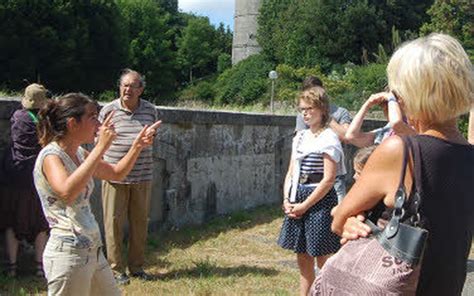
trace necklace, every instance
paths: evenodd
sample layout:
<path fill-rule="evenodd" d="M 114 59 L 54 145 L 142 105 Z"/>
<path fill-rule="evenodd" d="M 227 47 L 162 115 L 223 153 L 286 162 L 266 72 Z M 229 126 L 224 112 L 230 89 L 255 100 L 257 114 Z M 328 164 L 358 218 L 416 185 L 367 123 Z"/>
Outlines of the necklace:
<path fill-rule="evenodd" d="M 312 133 L 315 138 L 316 138 L 327 128 L 323 127 L 319 129 L 315 132 L 313 133 Z"/>

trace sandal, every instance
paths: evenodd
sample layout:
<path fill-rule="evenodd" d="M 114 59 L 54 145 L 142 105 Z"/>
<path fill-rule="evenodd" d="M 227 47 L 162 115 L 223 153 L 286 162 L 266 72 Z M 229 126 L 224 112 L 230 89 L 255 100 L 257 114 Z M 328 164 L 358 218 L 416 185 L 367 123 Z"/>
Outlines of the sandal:
<path fill-rule="evenodd" d="M 16 278 L 17 276 L 17 264 L 16 262 L 14 263 L 7 263 L 6 268 L 6 275 L 7 277 Z"/>
<path fill-rule="evenodd" d="M 43 268 L 43 263 L 41 262 L 36 262 L 36 267 L 35 276 L 40 278 L 44 278 L 45 276 L 45 274 Z"/>

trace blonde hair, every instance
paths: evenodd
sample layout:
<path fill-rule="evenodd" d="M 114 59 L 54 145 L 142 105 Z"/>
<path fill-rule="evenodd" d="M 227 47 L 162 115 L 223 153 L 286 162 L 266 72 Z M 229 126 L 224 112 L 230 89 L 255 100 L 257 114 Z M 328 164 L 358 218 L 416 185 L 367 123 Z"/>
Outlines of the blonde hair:
<path fill-rule="evenodd" d="M 388 80 L 390 89 L 403 100 L 408 118 L 431 123 L 441 123 L 455 118 L 469 110 L 474 100 L 474 71 L 473 66 L 460 43 L 454 38 L 445 34 L 433 33 L 428 36 L 419 38 L 403 45 L 393 54 L 387 67 Z"/>
<path fill-rule="evenodd" d="M 354 157 L 354 164 L 361 165 L 359 166 L 364 167 L 368 159 L 373 152 L 377 147 L 379 145 L 373 145 L 359 149 L 356 153 Z"/>
<path fill-rule="evenodd" d="M 42 85 L 34 83 L 32 84 L 31 84 L 25 88 L 24 95 L 21 101 L 23 108 L 28 109 L 38 109 L 42 107 L 47 101 L 47 92 L 46 88 Z"/>
<path fill-rule="evenodd" d="M 298 97 L 297 103 L 303 101 L 318 109 L 322 111 L 322 121 L 320 125 L 325 126 L 328 124 L 330 116 L 329 115 L 329 99 L 323 87 L 316 86 L 303 91 Z"/>

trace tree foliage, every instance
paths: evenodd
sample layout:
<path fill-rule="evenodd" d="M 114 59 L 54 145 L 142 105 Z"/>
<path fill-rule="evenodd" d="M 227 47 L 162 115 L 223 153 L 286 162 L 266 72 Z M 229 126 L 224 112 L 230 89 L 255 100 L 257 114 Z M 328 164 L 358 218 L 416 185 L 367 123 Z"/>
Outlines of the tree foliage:
<path fill-rule="evenodd" d="M 0 80 L 5 87 L 11 89 L 21 89 L 24 85 L 23 79 L 33 82 L 40 81 L 59 91 L 82 91 L 89 92 L 110 87 L 110 79 L 125 62 L 126 53 L 122 45 L 122 29 L 119 19 L 119 11 L 114 1 L 100 0 L 81 1 L 45 0 L 30 1 L 26 0 L 5 0 L 0 3 L 0 16 L 2 20 L 0 24 L 0 62 L 4 70 L 0 72 Z"/>
<path fill-rule="evenodd" d="M 392 40 L 392 27 L 402 32 L 402 36 L 408 36 L 413 32 L 417 32 L 422 23 L 427 17 L 425 10 L 433 2 L 425 0 L 416 2 L 405 0 L 398 1 L 338 0 L 278 0 L 263 0 L 259 18 L 258 40 L 262 47 L 265 55 L 275 62 L 298 67 L 320 65 L 325 72 L 329 72 L 335 65 L 342 65 L 349 61 L 358 64 L 364 61 L 363 55 L 369 58 L 379 50 L 379 43 L 384 48 L 390 48 Z"/>
<path fill-rule="evenodd" d="M 389 0 L 385 1 L 375 0 L 370 0 L 369 4 L 375 7 L 380 18 L 383 19 L 386 25 L 386 31 L 380 37 L 382 38 L 378 41 L 385 46 L 389 46 L 391 39 L 390 31 L 393 27 L 400 33 L 400 37 L 405 40 L 415 38 L 420 27 L 429 20 L 429 16 L 427 13 L 428 8 L 433 4 L 434 0 L 419 0 L 415 1 L 411 0 Z"/>
<path fill-rule="evenodd" d="M 178 0 L 89 0 L 85 1 L 47 0 L 0 0 L 0 60 L 2 67 L 0 74 L 0 87 L 9 90 L 21 90 L 25 85 L 24 80 L 31 82 L 40 81 L 56 93 L 62 93 L 70 91 L 82 91 L 90 94 L 109 93 L 116 88 L 115 82 L 120 70 L 125 67 L 133 68 L 145 74 L 148 82 L 145 95 L 150 99 L 172 98 L 174 93 L 187 78 L 181 75 L 182 68 L 188 61 L 178 62 L 179 42 L 181 36 L 185 35 L 189 20 L 198 18 L 189 14 L 178 12 Z M 204 35 L 200 32 L 204 44 L 210 44 L 206 48 L 207 59 L 195 72 L 195 77 L 199 78 L 216 73 L 219 55 L 231 52 L 232 32 L 222 24 L 217 27 L 211 26 L 207 20 Z M 203 44 L 195 43 L 194 47 L 188 48 L 193 52 Z"/>
<path fill-rule="evenodd" d="M 158 6 L 154 0 L 119 0 L 119 5 L 127 31 L 126 35 L 128 43 L 128 63 L 129 67 L 136 69 L 146 76 L 147 82 L 146 93 L 152 96 L 157 94 L 162 98 L 167 98 L 172 92 L 176 86 L 176 69 L 173 62 L 174 58 L 174 53 L 172 50 L 173 38 L 173 34 L 168 23 L 170 20 L 170 14 Z"/>
<path fill-rule="evenodd" d="M 189 16 L 187 24 L 182 31 L 182 35 L 178 39 L 178 63 L 187 73 L 188 77 L 188 81 L 191 85 L 195 76 L 201 77 L 215 73 L 217 71 L 219 56 L 223 53 L 230 53 L 232 44 L 232 33 L 229 28 L 226 29 L 222 22 L 216 30 L 209 22 L 208 17 Z"/>
<path fill-rule="evenodd" d="M 471 53 L 472 58 L 474 55 L 474 2 L 470 1 L 456 0 L 436 0 L 435 2 L 427 12 L 431 18 L 430 21 L 422 26 L 420 31 L 423 36 L 432 32 L 442 32 L 458 38 L 465 48 Z"/>
<path fill-rule="evenodd" d="M 258 39 L 263 48 L 264 53 L 277 62 L 299 67 L 321 65 L 324 69 L 329 70 L 333 64 L 343 64 L 350 60 L 359 64 L 363 47 L 372 51 L 377 48 L 377 43 L 384 28 L 384 23 L 379 19 L 375 8 L 366 1 L 330 0 L 309 0 L 305 1 L 291 0 L 274 1 L 264 0 L 260 11 Z"/>

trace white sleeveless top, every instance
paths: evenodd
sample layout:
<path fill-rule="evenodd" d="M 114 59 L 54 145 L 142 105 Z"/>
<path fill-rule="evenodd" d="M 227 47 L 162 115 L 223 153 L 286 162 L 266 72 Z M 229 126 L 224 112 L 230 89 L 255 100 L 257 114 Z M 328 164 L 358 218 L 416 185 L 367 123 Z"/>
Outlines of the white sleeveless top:
<path fill-rule="evenodd" d="M 67 205 L 65 201 L 56 195 L 50 186 L 42 170 L 44 158 L 49 155 L 57 155 L 62 161 L 67 171 L 70 173 L 77 169 L 77 165 L 56 142 L 52 142 L 43 148 L 39 154 L 33 171 L 35 186 L 41 201 L 43 211 L 51 229 L 51 237 L 58 239 L 78 248 L 90 248 L 102 246 L 99 227 L 92 212 L 89 200 L 94 188 L 94 182 L 92 178 L 88 183 L 86 187 L 79 195 L 71 205 Z M 81 163 L 84 161 L 85 150 L 80 146 L 77 152 L 77 157 Z"/>

